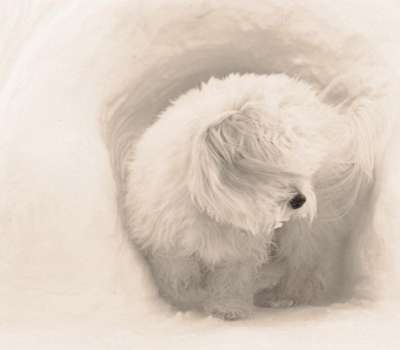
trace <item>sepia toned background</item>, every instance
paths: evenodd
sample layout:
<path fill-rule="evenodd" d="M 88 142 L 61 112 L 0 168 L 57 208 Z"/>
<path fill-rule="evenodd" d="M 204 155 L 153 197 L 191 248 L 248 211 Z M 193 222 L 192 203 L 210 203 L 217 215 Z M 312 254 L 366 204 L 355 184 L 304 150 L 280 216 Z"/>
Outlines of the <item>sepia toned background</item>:
<path fill-rule="evenodd" d="M 400 72 L 400 5 L 394 1 L 262 0 L 237 1 L 129 0 L 1 0 L 0 9 L 0 349 L 361 349 L 395 349 L 399 348 L 400 217 L 400 151 L 398 121 L 400 114 L 399 76 Z M 347 256 L 353 290 L 349 300 L 322 307 L 312 306 L 281 310 L 260 309 L 251 319 L 229 323 L 207 317 L 200 311 L 178 313 L 159 299 L 147 267 L 127 239 L 120 207 L 126 173 L 124 166 L 130 145 L 168 104 L 170 100 L 212 76 L 221 77 L 232 72 L 285 73 L 308 81 L 322 90 L 340 76 L 342 80 L 327 99 L 328 103 L 336 104 L 364 89 L 384 102 L 392 133 L 379 164 L 373 201 L 365 203 L 358 227 L 361 259 Z"/>

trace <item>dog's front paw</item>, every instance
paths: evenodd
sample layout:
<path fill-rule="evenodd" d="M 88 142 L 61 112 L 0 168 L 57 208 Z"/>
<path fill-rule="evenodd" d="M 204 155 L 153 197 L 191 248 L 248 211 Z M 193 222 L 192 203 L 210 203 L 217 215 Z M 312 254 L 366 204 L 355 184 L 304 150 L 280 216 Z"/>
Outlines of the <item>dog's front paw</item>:
<path fill-rule="evenodd" d="M 289 308 L 297 305 L 297 304 L 296 300 L 292 299 L 280 298 L 271 298 L 269 297 L 263 298 L 262 294 L 258 294 L 256 299 L 255 297 L 255 305 L 259 307 L 272 308 Z"/>
<path fill-rule="evenodd" d="M 231 321 L 247 318 L 250 314 L 252 309 L 252 305 L 247 302 L 243 300 L 235 299 L 230 299 L 226 300 L 210 300 L 205 303 L 204 307 L 206 312 L 214 317 L 222 319 L 222 320 Z"/>
<path fill-rule="evenodd" d="M 268 307 L 273 308 L 287 308 L 295 306 L 296 304 L 295 300 L 291 299 L 275 299 L 277 300 L 273 300 L 269 301 L 268 306 Z"/>
<path fill-rule="evenodd" d="M 296 305 L 302 305 L 309 304 L 316 301 L 319 297 L 324 288 L 322 280 L 317 274 L 311 275 L 304 279 L 301 284 L 296 280 L 288 279 L 284 289 L 283 290 L 283 295 L 288 295 L 294 299 Z"/>
<path fill-rule="evenodd" d="M 272 288 L 264 289 L 257 292 L 254 296 L 254 304 L 259 307 L 280 308 L 286 308 L 301 305 L 308 304 L 316 300 L 319 294 L 323 289 L 322 281 L 316 275 L 312 275 L 299 282 L 299 279 L 285 278 L 284 283 L 280 283 Z"/>
<path fill-rule="evenodd" d="M 273 288 L 271 289 L 264 289 L 257 292 L 254 296 L 254 302 L 255 306 L 259 307 L 274 308 L 288 308 L 297 305 L 296 299 L 291 298 L 279 295 L 279 288 Z"/>

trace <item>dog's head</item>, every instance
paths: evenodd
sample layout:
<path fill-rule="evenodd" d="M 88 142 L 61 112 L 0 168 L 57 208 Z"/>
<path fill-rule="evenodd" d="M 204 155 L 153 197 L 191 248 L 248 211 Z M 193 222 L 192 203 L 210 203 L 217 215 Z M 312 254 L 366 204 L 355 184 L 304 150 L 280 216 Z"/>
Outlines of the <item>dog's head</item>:
<path fill-rule="evenodd" d="M 219 222 L 233 225 L 253 234 L 268 233 L 293 217 L 312 220 L 316 212 L 316 197 L 312 187 L 313 175 L 318 169 L 323 158 L 325 146 L 320 126 L 325 110 L 318 100 L 308 87 L 283 76 L 258 77 L 251 75 L 243 77 L 234 76 L 222 81 L 214 81 L 208 84 L 214 95 L 218 91 L 223 95 L 229 94 L 223 110 L 215 106 L 207 94 L 207 85 L 203 86 L 199 96 L 204 95 L 203 106 L 207 104 L 210 115 L 199 117 L 194 137 L 191 161 L 189 186 L 192 198 L 198 207 Z M 252 84 L 250 93 L 244 93 L 246 85 Z"/>

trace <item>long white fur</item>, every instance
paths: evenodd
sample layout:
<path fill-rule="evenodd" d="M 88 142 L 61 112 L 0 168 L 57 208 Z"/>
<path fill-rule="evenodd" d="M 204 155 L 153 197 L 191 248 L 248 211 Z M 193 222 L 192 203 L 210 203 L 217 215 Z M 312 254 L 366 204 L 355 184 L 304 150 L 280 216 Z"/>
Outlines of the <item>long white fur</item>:
<path fill-rule="evenodd" d="M 262 288 L 258 282 L 264 278 L 264 290 L 256 295 L 257 304 L 265 306 L 286 306 L 311 301 L 323 285 L 323 265 L 322 248 L 327 245 L 334 246 L 335 234 L 342 230 L 340 218 L 348 212 L 362 193 L 366 192 L 373 178 L 374 158 L 384 127 L 384 119 L 372 101 L 355 101 L 349 111 L 343 113 L 322 103 L 315 92 L 307 85 L 283 75 L 260 76 L 251 74 L 234 75 L 222 80 L 212 79 L 198 89 L 191 90 L 173 103 L 145 133 L 132 152 L 132 160 L 128 166 L 130 176 L 127 188 L 126 205 L 127 222 L 134 242 L 146 255 L 163 294 L 170 298 L 183 300 L 189 291 L 204 288 L 207 295 L 204 305 L 207 312 L 223 319 L 246 318 L 253 306 L 253 294 Z M 301 193 L 308 199 L 300 209 L 293 210 L 288 203 L 297 193 Z M 276 277 L 276 271 L 282 271 L 280 279 Z"/>

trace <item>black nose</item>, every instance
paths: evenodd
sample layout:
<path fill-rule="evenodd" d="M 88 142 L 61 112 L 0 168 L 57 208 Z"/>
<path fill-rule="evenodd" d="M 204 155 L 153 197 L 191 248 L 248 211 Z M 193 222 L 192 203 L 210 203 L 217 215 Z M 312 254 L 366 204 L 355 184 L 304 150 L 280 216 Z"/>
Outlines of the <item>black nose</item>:
<path fill-rule="evenodd" d="M 291 202 L 289 203 L 292 209 L 297 209 L 301 208 L 306 201 L 306 197 L 300 193 L 299 193 L 289 201 Z"/>

